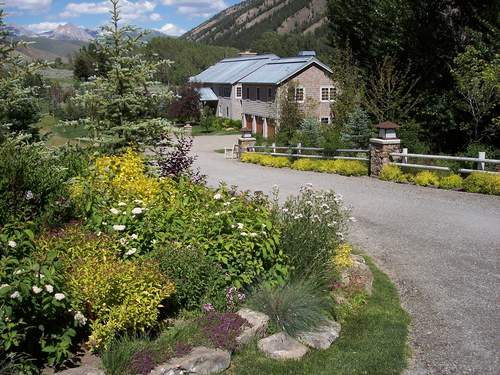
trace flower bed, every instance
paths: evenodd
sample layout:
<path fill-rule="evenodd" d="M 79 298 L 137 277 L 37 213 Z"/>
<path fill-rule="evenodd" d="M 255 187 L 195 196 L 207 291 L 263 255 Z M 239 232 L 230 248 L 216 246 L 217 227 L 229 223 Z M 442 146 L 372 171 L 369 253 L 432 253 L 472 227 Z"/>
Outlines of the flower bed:
<path fill-rule="evenodd" d="M 348 176 L 359 176 L 368 174 L 368 169 L 365 163 L 355 160 L 344 160 L 340 159 L 334 160 L 323 160 L 303 158 L 291 162 L 289 158 L 247 152 L 242 155 L 240 160 L 244 162 L 279 168 L 289 167 L 290 168 L 303 171 L 313 171 L 327 173 L 333 173 Z"/>
<path fill-rule="evenodd" d="M 488 194 L 496 195 L 500 195 L 500 175 L 491 174 L 476 172 L 478 173 L 472 173 L 465 178 L 453 173 L 448 175 L 442 176 L 434 172 L 428 171 L 422 171 L 415 174 L 405 173 L 397 166 L 389 165 L 385 165 L 382 169 L 379 177 L 381 180 L 390 181 L 401 183 L 414 183 L 420 186 L 430 186 L 444 189 L 463 190 L 468 192 Z"/>

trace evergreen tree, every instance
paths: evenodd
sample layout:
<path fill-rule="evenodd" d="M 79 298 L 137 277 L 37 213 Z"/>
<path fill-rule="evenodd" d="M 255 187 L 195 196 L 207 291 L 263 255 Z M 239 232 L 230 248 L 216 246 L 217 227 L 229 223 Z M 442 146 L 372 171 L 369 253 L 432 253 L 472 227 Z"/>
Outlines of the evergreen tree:
<path fill-rule="evenodd" d="M 110 0 L 112 8 L 110 24 L 102 27 L 103 37 L 96 41 L 96 47 L 100 55 L 104 56 L 108 69 L 105 75 L 97 76 L 82 85 L 82 89 L 73 100 L 83 106 L 88 117 L 84 120 L 94 137 L 106 141 L 119 144 L 127 144 L 131 142 L 142 142 L 147 134 L 147 127 L 151 125 L 151 133 L 156 134 L 166 127 L 166 121 L 152 119 L 171 97 L 170 91 L 162 87 L 152 89 L 156 83 L 153 79 L 155 74 L 164 61 L 154 61 L 147 59 L 139 52 L 145 33 L 130 26 L 119 26 L 121 21 L 119 0 Z"/>
<path fill-rule="evenodd" d="M 357 148 L 366 148 L 369 142 L 369 138 L 371 137 L 373 132 L 373 128 L 370 120 L 368 114 L 364 110 L 358 107 L 348 116 L 341 133 L 341 138 L 343 142 L 350 147 Z"/>
<path fill-rule="evenodd" d="M 304 112 L 295 98 L 297 85 L 292 81 L 282 88 L 278 97 L 278 111 L 279 115 L 278 122 L 279 122 L 276 137 L 277 142 L 280 144 L 287 145 L 291 144 L 296 131 L 304 119 Z"/>

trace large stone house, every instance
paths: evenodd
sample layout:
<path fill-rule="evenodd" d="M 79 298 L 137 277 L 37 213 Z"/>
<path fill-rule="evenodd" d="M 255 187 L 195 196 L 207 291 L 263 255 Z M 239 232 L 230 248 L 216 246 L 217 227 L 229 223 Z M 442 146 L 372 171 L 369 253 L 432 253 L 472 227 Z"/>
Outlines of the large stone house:
<path fill-rule="evenodd" d="M 293 82 L 295 87 L 295 100 L 303 106 L 308 102 L 308 116 L 312 116 L 324 123 L 330 123 L 332 115 L 331 110 L 331 103 L 336 93 L 335 87 L 331 77 L 332 70 L 316 58 L 315 53 L 311 51 L 303 51 L 297 57 L 281 58 L 274 55 L 265 55 L 243 56 L 231 59 L 225 59 L 191 79 L 194 82 L 198 82 L 205 87 L 210 87 L 218 98 L 217 115 L 234 119 L 241 119 L 243 128 L 252 129 L 252 134 L 260 134 L 265 138 L 272 137 L 279 126 L 279 103 L 278 99 L 289 82 Z"/>

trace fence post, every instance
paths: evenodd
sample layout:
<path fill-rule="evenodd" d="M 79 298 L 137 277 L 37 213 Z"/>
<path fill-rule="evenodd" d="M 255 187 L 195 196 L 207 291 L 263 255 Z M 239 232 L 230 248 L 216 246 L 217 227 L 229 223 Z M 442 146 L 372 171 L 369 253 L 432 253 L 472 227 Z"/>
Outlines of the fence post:
<path fill-rule="evenodd" d="M 483 161 L 479 161 L 478 164 L 478 169 L 484 171 L 485 169 L 485 162 Z M 479 154 L 478 158 L 481 160 L 485 160 L 486 158 L 486 153 L 484 152 L 479 152 Z"/>
<path fill-rule="evenodd" d="M 408 162 L 408 158 L 407 156 L 403 156 L 402 161 L 405 164 L 409 163 Z M 408 154 L 408 148 L 403 148 L 402 151 L 403 154 Z"/>
<path fill-rule="evenodd" d="M 272 153 L 276 153 L 276 147 L 275 149 L 276 145 L 273 141 L 272 146 Z"/>
<path fill-rule="evenodd" d="M 300 155 L 302 151 L 301 148 L 301 143 L 298 143 L 297 146 L 297 154 L 298 154 Z"/>

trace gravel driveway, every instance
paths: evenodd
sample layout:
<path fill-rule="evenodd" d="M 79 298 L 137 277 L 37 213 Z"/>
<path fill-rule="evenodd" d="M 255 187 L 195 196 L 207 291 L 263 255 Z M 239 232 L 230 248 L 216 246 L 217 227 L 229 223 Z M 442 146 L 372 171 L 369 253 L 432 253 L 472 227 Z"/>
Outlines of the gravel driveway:
<path fill-rule="evenodd" d="M 385 182 L 366 177 L 352 177 L 263 167 L 226 159 L 213 151 L 236 143 L 237 136 L 207 136 L 195 138 L 193 150 L 198 156 L 197 164 L 208 177 L 209 185 L 216 186 L 220 180 L 243 189 L 270 192 L 274 184 L 278 185 L 283 196 L 297 193 L 301 185 L 308 182 L 321 189 L 333 189 L 344 196 L 346 203 L 353 206 L 353 214 L 358 220 L 353 226 L 350 236 L 352 242 L 362 247 L 398 285 L 403 305 L 413 318 L 411 341 L 414 359 L 408 374 L 500 374 L 500 197 L 449 191 Z"/>

